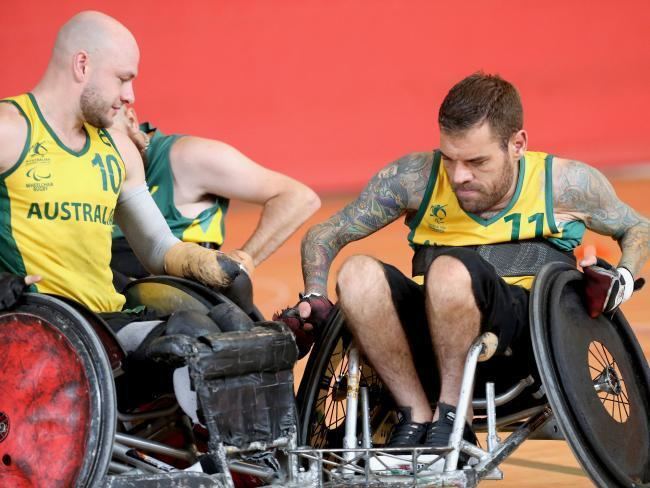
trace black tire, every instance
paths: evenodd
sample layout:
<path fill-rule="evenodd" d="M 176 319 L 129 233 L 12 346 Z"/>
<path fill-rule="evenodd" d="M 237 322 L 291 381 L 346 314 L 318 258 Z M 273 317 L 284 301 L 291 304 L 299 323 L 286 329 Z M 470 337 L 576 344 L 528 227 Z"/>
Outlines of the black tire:
<path fill-rule="evenodd" d="M 551 407 L 564 434 L 576 457 L 596 485 L 603 487 L 639 487 L 650 482 L 650 379 L 646 359 L 629 325 L 620 310 L 610 317 L 602 315 L 595 319 L 589 318 L 582 303 L 583 274 L 566 265 L 551 265 L 542 269 L 535 282 L 531 310 L 531 318 L 534 352 Z"/>
<path fill-rule="evenodd" d="M 107 470 L 111 459 L 116 425 L 115 392 L 111 367 L 103 347 L 89 322 L 72 307 L 56 298 L 44 295 L 26 294 L 14 310 L 0 314 L 0 350 L 4 351 L 0 358 L 0 406 L 5 419 L 4 438 L 0 440 L 0 476 L 3 486 L 73 486 L 82 487 L 99 485 Z"/>
<path fill-rule="evenodd" d="M 346 328 L 343 316 L 336 306 L 334 311 L 320 332 L 306 366 L 297 397 L 299 424 L 299 444 L 316 448 L 342 448 L 346 407 L 346 398 L 347 352 L 352 341 L 350 333 Z M 376 373 L 368 363 L 361 359 L 361 379 L 360 386 L 368 386 L 371 429 L 373 436 L 373 444 L 379 446 L 385 442 L 395 421 L 393 413 L 394 405 L 392 398 Z M 361 430 L 361 422 L 358 418 L 357 426 Z"/>

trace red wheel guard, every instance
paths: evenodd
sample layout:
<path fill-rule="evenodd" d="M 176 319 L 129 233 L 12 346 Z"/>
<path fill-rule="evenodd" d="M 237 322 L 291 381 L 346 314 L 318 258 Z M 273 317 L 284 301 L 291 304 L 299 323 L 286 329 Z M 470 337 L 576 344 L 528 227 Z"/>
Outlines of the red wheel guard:
<path fill-rule="evenodd" d="M 23 487 L 74 486 L 85 453 L 90 411 L 89 387 L 84 367 L 70 343 L 57 329 L 33 316 L 25 314 L 0 316 L 0 478 L 2 486 Z"/>

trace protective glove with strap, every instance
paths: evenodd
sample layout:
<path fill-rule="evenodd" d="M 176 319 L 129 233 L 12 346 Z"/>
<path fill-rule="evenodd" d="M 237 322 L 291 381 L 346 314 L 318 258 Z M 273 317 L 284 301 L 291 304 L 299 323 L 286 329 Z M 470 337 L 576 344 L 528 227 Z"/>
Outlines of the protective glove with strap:
<path fill-rule="evenodd" d="M 601 259 L 597 259 L 597 264 L 583 268 L 585 279 L 585 299 L 589 315 L 593 318 L 595 318 L 602 313 L 610 312 L 614 310 L 630 298 L 634 291 L 641 288 L 646 281 L 642 278 L 635 281 L 632 274 L 627 268 L 623 267 L 616 268 L 610 265 Z"/>
<path fill-rule="evenodd" d="M 281 312 L 273 315 L 273 321 L 282 321 L 291 329 L 294 334 L 299 353 L 298 357 L 302 359 L 309 351 L 314 342 L 319 331 L 328 319 L 334 307 L 327 297 L 316 293 L 310 293 L 305 295 L 300 294 L 298 303 L 295 306 L 283 309 Z M 299 305 L 306 302 L 310 307 L 310 314 L 306 317 L 301 316 Z"/>

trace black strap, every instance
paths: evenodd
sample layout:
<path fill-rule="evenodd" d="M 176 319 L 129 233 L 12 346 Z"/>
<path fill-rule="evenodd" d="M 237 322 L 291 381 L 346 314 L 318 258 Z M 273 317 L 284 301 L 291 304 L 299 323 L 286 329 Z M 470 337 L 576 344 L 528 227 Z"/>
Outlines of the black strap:
<path fill-rule="evenodd" d="M 563 251 L 557 248 L 547 241 L 542 239 L 533 239 L 514 242 L 508 242 L 475 246 L 463 246 L 467 248 L 476 250 L 481 257 L 495 268 L 498 275 L 502 277 L 527 276 L 534 276 L 540 271 L 544 264 L 551 262 L 563 262 L 575 266 L 577 261 L 572 251 Z M 416 249 L 412 260 L 412 270 L 413 276 L 423 276 L 434 259 L 447 249 L 455 246 L 440 246 L 436 245 L 430 246 L 418 245 Z"/>

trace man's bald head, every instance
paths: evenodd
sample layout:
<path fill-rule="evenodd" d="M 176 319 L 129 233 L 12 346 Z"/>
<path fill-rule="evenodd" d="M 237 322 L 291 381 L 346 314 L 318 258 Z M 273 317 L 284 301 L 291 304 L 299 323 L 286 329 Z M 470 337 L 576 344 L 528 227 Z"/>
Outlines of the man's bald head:
<path fill-rule="evenodd" d="M 62 26 L 58 33 L 54 46 L 53 57 L 64 62 L 79 51 L 85 51 L 89 54 L 100 54 L 111 53 L 117 50 L 126 49 L 139 56 L 139 52 L 136 40 L 129 30 L 122 24 L 112 17 L 97 11 L 84 11 L 74 16 Z"/>
<path fill-rule="evenodd" d="M 87 122 L 96 127 L 110 127 L 117 112 L 123 104 L 133 103 L 135 99 L 133 81 L 137 74 L 139 61 L 139 50 L 135 38 L 127 28 L 112 17 L 96 11 L 84 11 L 74 16 L 61 27 L 56 39 L 51 60 L 45 75 L 37 87 L 39 93 L 48 92 L 57 94 L 53 97 L 60 106 L 74 104 L 73 110 L 80 122 Z"/>

